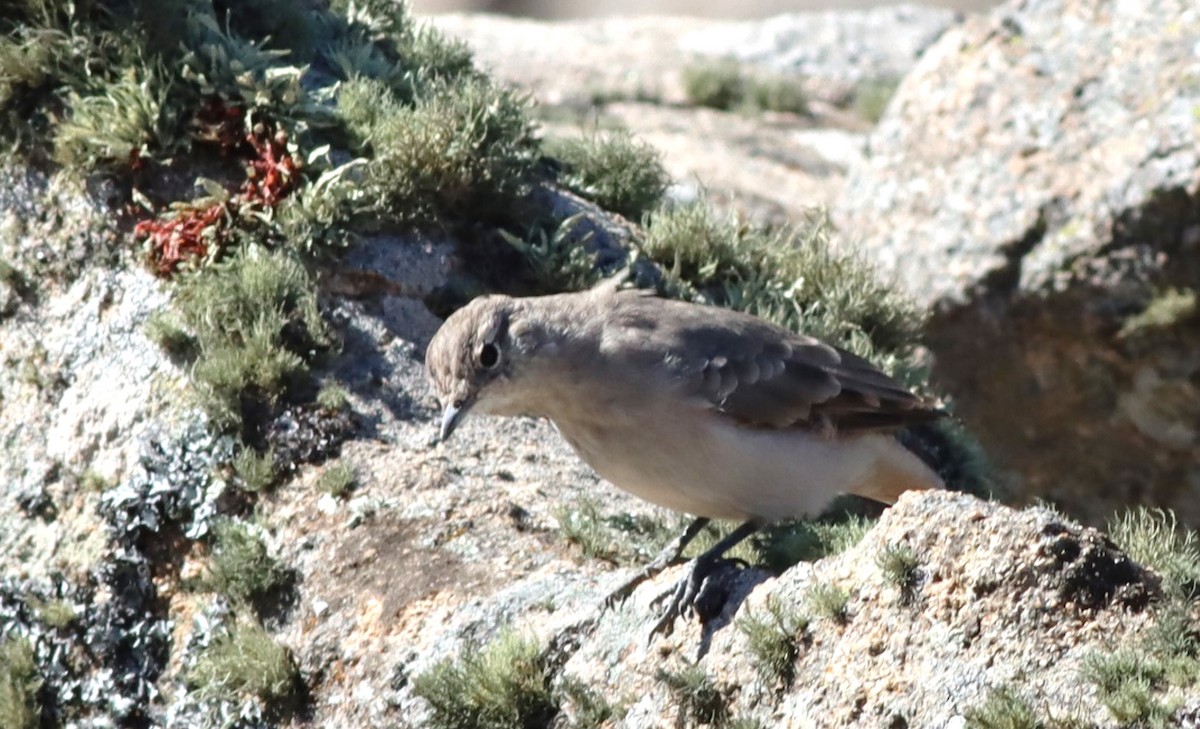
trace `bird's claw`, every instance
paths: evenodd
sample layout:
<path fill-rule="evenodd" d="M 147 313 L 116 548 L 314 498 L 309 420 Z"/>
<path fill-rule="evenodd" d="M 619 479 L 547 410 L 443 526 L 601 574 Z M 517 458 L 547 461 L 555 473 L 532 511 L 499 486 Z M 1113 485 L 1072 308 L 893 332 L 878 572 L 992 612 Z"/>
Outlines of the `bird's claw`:
<path fill-rule="evenodd" d="M 697 559 L 691 563 L 686 574 L 676 583 L 666 607 L 659 619 L 652 628 L 650 636 L 652 641 L 656 635 L 668 636 L 673 633 L 675 620 L 679 618 L 690 619 L 695 615 L 703 624 L 720 614 L 728 598 L 726 579 L 731 572 L 737 572 L 745 564 L 742 560 L 720 559 L 710 561 Z"/>

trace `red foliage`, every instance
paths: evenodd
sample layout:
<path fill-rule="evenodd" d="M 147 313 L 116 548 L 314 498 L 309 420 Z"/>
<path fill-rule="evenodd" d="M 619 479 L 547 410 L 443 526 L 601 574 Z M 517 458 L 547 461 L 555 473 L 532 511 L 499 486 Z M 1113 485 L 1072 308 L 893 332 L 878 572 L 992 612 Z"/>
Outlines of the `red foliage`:
<path fill-rule="evenodd" d="M 219 100 L 212 100 L 197 113 L 198 139 L 216 144 L 223 154 L 241 153 L 247 156 L 246 172 L 247 178 L 238 191 L 227 198 L 202 207 L 189 207 L 169 219 L 157 217 L 140 221 L 134 228 L 135 239 L 149 242 L 149 261 L 158 275 L 166 277 L 176 272 L 182 264 L 208 257 L 211 245 L 219 245 L 226 236 L 229 224 L 241 213 L 258 211 L 278 204 L 294 187 L 299 165 L 287 151 L 287 134 L 282 131 L 272 134 L 267 125 L 258 123 L 249 134 L 242 131 L 244 111 L 236 107 L 227 107 Z"/>
<path fill-rule="evenodd" d="M 224 157 L 239 149 L 247 136 L 243 133 L 245 112 L 240 106 L 227 106 L 223 100 L 213 96 L 195 113 L 192 134 L 197 141 L 210 143 L 216 145 Z"/>
<path fill-rule="evenodd" d="M 183 262 L 205 257 L 208 253 L 208 241 L 205 237 L 206 230 L 218 236 L 225 221 L 227 203 L 219 203 L 201 208 L 192 208 L 168 220 L 153 218 L 141 221 L 134 228 L 134 238 L 148 240 L 150 245 L 150 262 L 157 274 L 164 277 L 172 275 Z"/>
<path fill-rule="evenodd" d="M 281 131 L 270 138 L 253 134 L 247 135 L 247 140 L 254 148 L 257 157 L 251 159 L 247 166 L 247 179 L 242 188 L 240 195 L 245 201 L 271 206 L 275 205 L 290 192 L 298 169 L 296 162 L 287 152 L 286 147 L 287 135 Z"/>

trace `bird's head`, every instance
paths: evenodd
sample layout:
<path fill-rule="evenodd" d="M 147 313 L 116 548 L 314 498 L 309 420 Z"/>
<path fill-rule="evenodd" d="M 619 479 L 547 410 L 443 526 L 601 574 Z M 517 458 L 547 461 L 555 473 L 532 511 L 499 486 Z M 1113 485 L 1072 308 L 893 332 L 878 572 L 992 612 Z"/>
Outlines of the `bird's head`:
<path fill-rule="evenodd" d="M 522 398 L 513 375 L 521 370 L 521 363 L 528 352 L 522 340 L 517 300 L 506 296 L 485 296 L 476 299 L 454 313 L 446 320 L 430 342 L 426 354 L 427 374 L 443 410 L 439 440 L 446 440 L 469 412 L 503 415 L 520 415 Z"/>

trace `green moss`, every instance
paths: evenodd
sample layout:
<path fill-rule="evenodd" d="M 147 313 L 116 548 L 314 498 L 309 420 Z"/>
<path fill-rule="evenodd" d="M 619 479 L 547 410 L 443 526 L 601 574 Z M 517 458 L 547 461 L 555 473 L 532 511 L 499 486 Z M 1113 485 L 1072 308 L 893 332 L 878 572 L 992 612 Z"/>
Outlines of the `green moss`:
<path fill-rule="evenodd" d="M 849 617 L 848 606 L 851 595 L 844 587 L 828 582 L 815 582 L 806 589 L 804 596 L 804 602 L 809 611 L 816 617 L 831 620 L 840 624 L 847 622 Z"/>
<path fill-rule="evenodd" d="M 567 540 L 578 545 L 584 556 L 620 564 L 636 563 L 654 555 L 676 535 L 678 525 L 648 515 L 614 514 L 604 514 L 600 512 L 599 503 L 592 499 L 584 498 L 574 502 L 571 506 L 560 509 L 556 514 L 560 530 Z"/>
<path fill-rule="evenodd" d="M 808 113 L 807 98 L 800 81 L 796 76 L 751 69 L 734 59 L 725 58 L 698 62 L 683 69 L 683 83 L 686 96 L 694 105 L 724 110 L 739 110 L 745 112 L 775 111 L 802 114 Z"/>
<path fill-rule="evenodd" d="M 783 112 L 802 115 L 809 113 L 807 97 L 800 79 L 792 75 L 763 73 L 751 77 L 747 94 L 746 103 L 752 110 Z"/>
<path fill-rule="evenodd" d="M 235 457 L 232 465 L 242 488 L 251 493 L 261 493 L 269 490 L 274 486 L 277 477 L 274 452 L 269 448 L 261 454 L 249 446 L 242 448 Z"/>
<path fill-rule="evenodd" d="M 745 96 L 745 83 L 741 63 L 733 59 L 721 59 L 709 61 L 701 61 L 686 67 L 683 72 L 684 92 L 691 103 L 700 106 L 724 110 L 731 110 L 741 103 Z"/>
<path fill-rule="evenodd" d="M 549 677 L 544 657 L 536 641 L 513 632 L 504 632 L 484 648 L 465 650 L 457 660 L 444 660 L 414 680 L 413 692 L 427 701 L 432 709 L 430 725 L 436 729 L 521 729 L 525 727 L 544 726 L 559 711 L 549 687 Z"/>
<path fill-rule="evenodd" d="M 695 723 L 720 725 L 729 719 L 729 711 L 728 700 L 713 680 L 700 665 L 689 665 L 677 671 L 659 670 L 656 677 L 665 684 L 680 709 L 683 716 L 688 717 Z M 680 723 L 687 724 L 687 720 Z"/>
<path fill-rule="evenodd" d="M 899 589 L 904 602 L 909 602 L 914 598 L 920 577 L 919 567 L 920 563 L 916 552 L 907 544 L 888 544 L 877 554 L 876 563 L 886 580 Z"/>
<path fill-rule="evenodd" d="M 197 351 L 197 343 L 195 338 L 187 332 L 179 316 L 174 312 L 170 310 L 159 309 L 151 313 L 144 326 L 144 331 L 147 337 L 171 357 L 181 360 L 189 361 L 195 358 Z"/>
<path fill-rule="evenodd" d="M 182 279 L 176 300 L 179 313 L 195 339 L 199 355 L 192 372 L 206 411 L 219 425 L 240 426 L 249 411 L 268 407 L 307 381 L 310 362 L 331 345 L 331 338 L 317 305 L 315 285 L 303 265 L 285 251 L 268 252 L 252 249 Z"/>
<path fill-rule="evenodd" d="M 854 516 L 848 516 L 840 519 L 802 521 L 778 524 L 767 528 L 754 537 L 754 544 L 759 556 L 759 561 L 773 571 L 781 572 L 802 561 L 813 561 L 838 554 L 856 545 L 873 525 L 873 521 Z"/>
<path fill-rule="evenodd" d="M 114 485 L 112 481 L 97 471 L 88 468 L 82 475 L 80 479 L 80 486 L 85 492 L 94 493 L 101 493 L 109 489 Z"/>
<path fill-rule="evenodd" d="M 1156 727 L 1163 726 L 1170 713 L 1169 707 L 1159 699 L 1157 690 L 1162 684 L 1165 672 L 1161 661 L 1138 651 L 1126 649 L 1107 654 L 1092 654 L 1085 659 L 1082 668 L 1084 678 L 1096 685 L 1100 701 L 1122 725 L 1142 724 Z"/>
<path fill-rule="evenodd" d="M 1108 529 L 1111 539 L 1135 560 L 1162 575 L 1164 592 L 1169 596 L 1195 596 L 1200 594 L 1200 540 L 1194 532 L 1178 524 L 1174 513 L 1157 509 L 1135 508 L 1108 521 Z"/>
<path fill-rule="evenodd" d="M 368 161 L 365 166 L 363 211 L 421 224 L 436 220 L 461 219 L 468 210 L 473 219 L 483 219 L 509 212 L 515 199 L 527 190 L 535 148 L 524 100 L 482 79 L 472 79 L 454 87 L 436 86 L 412 104 L 405 103 L 384 83 L 370 79 L 353 79 L 344 85 L 338 97 L 338 113 Z"/>
<path fill-rule="evenodd" d="M 315 401 L 319 406 L 328 410 L 341 410 L 346 407 L 348 403 L 349 391 L 342 385 L 336 381 L 328 380 L 323 382 L 316 396 Z"/>
<path fill-rule="evenodd" d="M 60 630 L 66 628 L 75 620 L 76 614 L 74 605 L 69 600 L 50 600 L 46 601 L 39 601 L 31 605 L 34 609 L 40 622 L 47 627 Z"/>
<path fill-rule="evenodd" d="M 721 725 L 721 729 L 768 729 L 772 725 L 761 719 L 750 716 L 734 716 Z"/>
<path fill-rule="evenodd" d="M 326 465 L 317 481 L 318 490 L 341 499 L 352 491 L 356 485 L 357 477 L 354 467 L 342 459 L 334 463 Z"/>
<path fill-rule="evenodd" d="M 211 567 L 211 585 L 216 590 L 238 603 L 257 604 L 274 599 L 289 588 L 292 581 L 289 571 L 270 555 L 266 545 L 258 535 L 246 524 L 231 520 L 225 520 L 218 523 L 215 528 Z"/>
<path fill-rule="evenodd" d="M 857 84 L 853 96 L 852 108 L 857 115 L 868 122 L 875 123 L 881 119 L 899 84 L 899 80 L 894 78 L 880 78 L 876 79 L 864 79 Z"/>
<path fill-rule="evenodd" d="M 564 167 L 564 181 L 569 188 L 592 200 L 602 207 L 636 221 L 646 213 L 659 205 L 670 181 L 659 154 L 653 147 L 632 138 L 628 132 L 621 131 L 607 134 L 596 133 L 580 138 L 556 141 L 547 145 L 547 152 L 561 161 Z"/>
<path fill-rule="evenodd" d="M 1200 308 L 1195 290 L 1190 289 L 1169 289 L 1162 292 L 1150 301 L 1142 312 L 1125 320 L 1117 336 L 1124 338 L 1137 336 L 1174 328 L 1192 321 L 1200 317 Z"/>
<path fill-rule="evenodd" d="M 1043 729 L 1044 725 L 1039 720 L 1033 709 L 1025 699 L 1012 687 L 1005 686 L 990 689 L 984 701 L 981 705 L 966 712 L 966 721 L 968 729 Z"/>
<path fill-rule="evenodd" d="M 35 729 L 40 726 L 41 712 L 38 695 L 42 682 L 35 661 L 34 650 L 27 639 L 19 637 L 9 637 L 0 642 L 0 726 L 13 729 Z"/>
<path fill-rule="evenodd" d="M 1192 614 L 1193 605 L 1177 596 L 1156 609 L 1155 624 L 1135 644 L 1110 652 L 1094 652 L 1085 658 L 1081 671 L 1083 678 L 1095 685 L 1099 700 L 1122 726 L 1133 725 L 1157 728 L 1171 726 L 1170 717 L 1187 696 L 1193 696 L 1200 687 L 1200 628 Z"/>
<path fill-rule="evenodd" d="M 767 600 L 763 609 L 744 616 L 737 621 L 737 627 L 746 637 L 748 651 L 761 678 L 769 685 L 779 684 L 784 688 L 790 686 L 795 674 L 795 661 L 799 654 L 800 646 L 808 627 L 808 620 L 793 609 L 771 596 Z"/>
<path fill-rule="evenodd" d="M 559 703 L 570 704 L 573 720 L 570 725 L 572 729 L 599 729 L 612 726 L 622 720 L 627 712 L 627 701 L 623 700 L 614 702 L 602 694 L 588 687 L 578 680 L 568 677 L 559 683 L 557 691 L 561 695 Z"/>
<path fill-rule="evenodd" d="M 299 673 L 287 649 L 277 643 L 266 630 L 256 623 L 238 622 L 231 627 L 228 633 L 218 637 L 204 649 L 187 675 L 187 681 L 202 697 L 233 702 L 241 698 L 257 697 L 269 707 L 276 710 L 288 705 L 295 696 L 299 682 Z"/>
<path fill-rule="evenodd" d="M 824 214 L 815 214 L 796 229 L 765 229 L 748 226 L 731 217 L 721 218 L 702 204 L 690 204 L 650 215 L 642 247 L 644 254 L 670 271 L 669 290 L 684 298 L 703 300 L 754 314 L 783 326 L 835 343 L 881 362 L 884 367 L 915 378 L 916 373 L 905 371 L 896 353 L 910 351 L 923 325 L 922 316 L 911 302 L 879 283 L 871 267 L 857 258 L 833 252 L 829 244 L 830 226 Z"/>

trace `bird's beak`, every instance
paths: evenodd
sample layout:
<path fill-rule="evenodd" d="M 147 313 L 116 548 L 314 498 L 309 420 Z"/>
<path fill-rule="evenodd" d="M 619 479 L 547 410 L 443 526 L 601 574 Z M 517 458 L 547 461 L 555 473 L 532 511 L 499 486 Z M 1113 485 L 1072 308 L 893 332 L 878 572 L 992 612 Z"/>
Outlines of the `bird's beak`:
<path fill-rule="evenodd" d="M 462 402 L 457 404 L 453 403 L 447 404 L 444 410 L 439 435 L 439 442 L 444 442 L 449 438 L 470 409 L 472 401 Z"/>

